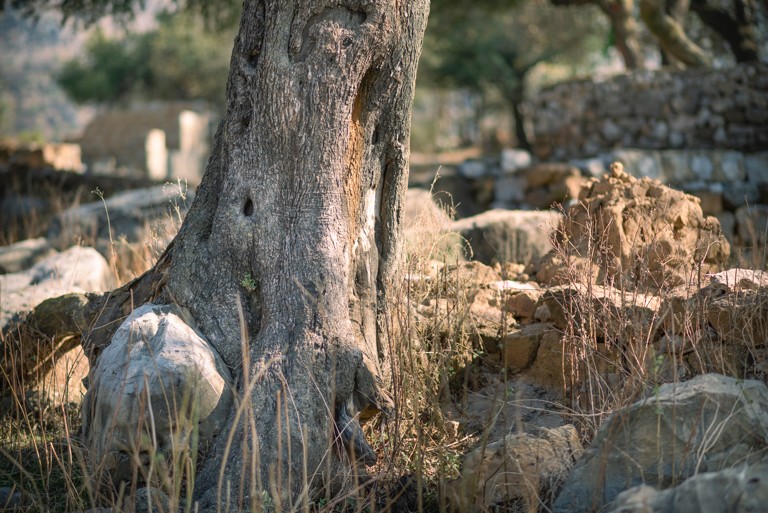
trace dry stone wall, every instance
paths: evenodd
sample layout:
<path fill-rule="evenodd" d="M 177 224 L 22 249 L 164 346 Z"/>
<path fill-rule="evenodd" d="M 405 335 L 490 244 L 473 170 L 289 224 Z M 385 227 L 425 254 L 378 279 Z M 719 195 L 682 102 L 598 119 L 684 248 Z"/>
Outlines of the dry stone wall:
<path fill-rule="evenodd" d="M 594 155 L 619 147 L 650 149 L 698 148 L 723 149 L 751 152 L 768 148 L 768 65 L 740 65 L 731 69 L 639 72 L 621 75 L 605 81 L 590 79 L 559 84 L 539 94 L 529 107 L 533 115 L 534 155 L 543 160 L 557 160 Z"/>

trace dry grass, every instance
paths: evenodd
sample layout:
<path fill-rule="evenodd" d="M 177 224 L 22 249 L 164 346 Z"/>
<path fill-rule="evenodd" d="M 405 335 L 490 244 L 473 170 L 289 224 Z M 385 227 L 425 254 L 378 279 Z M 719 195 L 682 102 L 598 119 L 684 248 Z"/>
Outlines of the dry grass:
<path fill-rule="evenodd" d="M 292 501 L 275 487 L 255 491 L 245 503 L 249 511 L 355 512 L 360 511 L 448 511 L 449 482 L 459 476 L 461 456 L 471 447 L 487 445 L 494 421 L 490 418 L 481 433 L 463 434 L 446 417 L 440 404 L 465 401 L 472 386 L 472 373 L 482 368 L 506 380 L 503 369 L 487 355 L 474 334 L 469 312 L 475 291 L 465 275 L 445 271 L 462 259 L 466 246 L 446 230 L 439 220 L 428 213 L 417 219 L 418 232 L 405 233 L 409 246 L 405 280 L 391 296 L 400 299 L 391 309 L 386 326 L 390 347 L 387 373 L 396 407 L 393 416 L 380 415 L 365 426 L 366 436 L 379 456 L 379 463 L 364 476 L 351 471 L 341 487 L 346 492 L 317 499 L 309 497 L 309 484 L 320 469 L 302 469 L 304 494 Z M 736 319 L 746 349 L 742 360 L 734 362 L 727 346 L 707 330 L 708 296 L 689 301 L 675 296 L 670 286 L 647 291 L 612 280 L 604 284 L 615 291 L 609 299 L 594 284 L 593 268 L 581 266 L 576 256 L 602 262 L 606 251 L 596 227 L 587 227 L 596 235 L 588 255 L 576 255 L 567 244 L 556 243 L 558 255 L 565 263 L 565 282 L 579 293 L 563 296 L 560 306 L 570 320 L 562 331 L 563 403 L 550 406 L 578 426 L 588 442 L 608 415 L 662 384 L 705 371 L 744 372 L 747 363 L 756 361 L 763 342 L 754 338 L 765 332 L 763 308 L 767 308 L 762 295 L 752 294 L 759 305 L 739 310 L 744 294 L 732 296 L 734 311 L 744 312 L 745 318 Z M 78 438 L 80 414 L 79 406 L 40 406 L 27 392 L 32 387 L 4 376 L 8 391 L 0 419 L 0 487 L 22 491 L 25 511 L 71 512 L 112 505 L 116 511 L 141 510 L 134 501 L 151 501 L 159 511 L 196 511 L 189 492 L 197 467 L 198 442 L 194 422 L 176 423 L 173 450 L 161 453 L 154 438 L 149 450 L 126 446 L 125 457 L 133 458 L 133 476 L 125 483 L 115 486 L 102 461 L 94 461 Z M 157 260 L 163 245 L 160 228 L 141 246 L 110 240 L 113 271 L 122 282 L 141 274 Z M 535 491 L 526 494 L 528 500 L 505 506 L 498 511 L 546 511 L 558 483 L 554 483 L 543 498 Z M 649 315 L 639 312 L 653 295 L 666 305 L 684 304 L 681 316 L 658 308 Z M 258 482 L 259 453 L 245 454 L 243 472 Z M 255 432 L 251 401 L 237 401 L 237 415 Z M 669 351 L 660 351 L 660 338 L 666 329 L 677 336 Z M 278 416 L 288 413 L 290 406 L 287 393 L 281 398 Z M 152 436 L 153 425 L 137 426 L 137 436 Z M 179 417 L 195 419 L 182 400 Z M 178 206 L 166 223 L 181 223 Z M 246 379 L 239 397 L 247 397 L 252 382 Z M 219 490 L 225 496 L 232 485 L 221 479 Z M 329 440 L 329 456 L 339 441 Z M 138 484 L 151 484 L 149 496 Z M 499 397 L 497 401 L 514 403 L 515 398 Z M 415 315 L 418 305 L 430 315 Z M 231 433 L 227 451 L 235 450 Z M 10 347 L 9 339 L 1 339 L 1 346 Z M 242 339 L 249 338 L 243 326 Z M 244 349 L 245 366 L 249 355 Z"/>

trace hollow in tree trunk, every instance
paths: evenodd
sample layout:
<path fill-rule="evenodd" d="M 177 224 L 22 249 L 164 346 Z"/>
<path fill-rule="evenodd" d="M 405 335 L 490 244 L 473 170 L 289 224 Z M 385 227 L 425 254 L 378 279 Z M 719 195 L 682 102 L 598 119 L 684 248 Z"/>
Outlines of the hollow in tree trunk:
<path fill-rule="evenodd" d="M 334 0 L 318 1 L 246 0 L 233 52 L 227 88 L 227 110 L 217 131 L 206 173 L 181 230 L 154 268 L 133 282 L 93 303 L 98 317 L 85 345 L 92 365 L 129 309 L 148 301 L 175 303 L 189 310 L 198 327 L 234 373 L 244 406 L 229 413 L 231 438 L 220 436 L 199 469 L 194 492 L 203 508 L 215 508 L 218 501 L 247 506 L 263 489 L 278 506 L 298 506 L 351 465 L 351 459 L 331 441 L 338 437 L 367 462 L 375 455 L 358 431 L 346 431 L 342 422 L 388 408 L 381 372 L 388 353 L 385 316 L 401 253 L 400 228 L 407 177 L 410 114 L 415 76 L 428 9 L 428 0 Z M 238 320 L 241 303 L 244 323 Z"/>

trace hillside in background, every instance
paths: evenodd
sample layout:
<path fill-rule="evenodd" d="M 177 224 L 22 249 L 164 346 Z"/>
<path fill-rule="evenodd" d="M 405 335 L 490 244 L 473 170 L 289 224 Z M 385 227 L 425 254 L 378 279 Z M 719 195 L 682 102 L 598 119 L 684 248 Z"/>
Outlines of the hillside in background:
<path fill-rule="evenodd" d="M 72 30 L 63 29 L 53 15 L 42 16 L 36 23 L 32 20 L 22 18 L 18 13 L 9 11 L 0 16 L 0 104 L 0 136 L 5 137 L 13 135 L 31 138 L 60 139 L 75 132 L 84 119 L 78 116 L 78 109 L 66 96 L 56 83 L 53 71 L 64 55 L 75 55 L 82 44 L 82 39 L 76 36 Z"/>

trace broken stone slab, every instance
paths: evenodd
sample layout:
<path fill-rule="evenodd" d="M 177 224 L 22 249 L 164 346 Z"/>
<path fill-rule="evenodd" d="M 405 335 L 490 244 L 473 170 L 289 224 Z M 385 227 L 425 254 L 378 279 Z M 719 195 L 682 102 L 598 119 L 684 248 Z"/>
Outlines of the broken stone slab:
<path fill-rule="evenodd" d="M 536 303 L 535 320 L 539 322 L 549 322 L 559 329 L 564 330 L 570 325 L 575 325 L 578 331 L 593 330 L 596 336 L 616 338 L 625 335 L 637 337 L 642 335 L 646 336 L 654 330 L 661 302 L 658 296 L 629 291 L 622 291 L 611 287 L 576 283 L 571 285 L 553 287 L 545 291 Z"/>
<path fill-rule="evenodd" d="M 625 490 L 643 484 L 665 487 L 703 472 L 714 472 L 735 466 L 760 462 L 768 453 L 768 387 L 761 381 L 736 379 L 716 374 L 704 374 L 682 383 L 671 383 L 660 386 L 655 394 L 615 412 L 604 422 L 592 443 L 574 467 L 553 505 L 555 513 L 585 513 L 602 509 Z"/>
<path fill-rule="evenodd" d="M 225 426 L 232 399 L 232 378 L 226 365 L 211 345 L 185 321 L 189 316 L 181 309 L 173 305 L 146 304 L 134 310 L 115 333 L 110 344 L 101 353 L 89 377 L 91 384 L 83 404 L 83 435 L 93 459 L 93 469 L 102 464 L 115 483 L 131 479 L 136 461 L 148 464 L 157 453 L 170 457 L 172 451 L 197 451 L 197 445 L 205 444 Z M 199 435 L 199 444 L 193 444 L 193 432 Z"/>
<path fill-rule="evenodd" d="M 63 252 L 42 260 L 26 271 L 15 273 L 0 275 L 0 329 L 5 330 L 12 319 L 19 318 L 47 299 L 70 293 L 103 292 L 111 289 L 114 284 L 113 274 L 103 256 L 94 248 L 75 246 Z"/>
<path fill-rule="evenodd" d="M 173 237 L 194 197 L 194 192 L 183 187 L 174 185 L 163 185 L 150 188 L 134 190 L 117 194 L 103 201 L 99 200 L 68 209 L 60 213 L 52 220 L 47 233 L 47 237 L 55 248 L 60 249 L 85 241 L 89 243 L 118 241 L 124 238 L 129 243 L 144 242 L 150 235 L 155 238 L 168 241 Z"/>
<path fill-rule="evenodd" d="M 529 211 L 494 209 L 475 216 L 455 221 L 450 225 L 450 230 L 460 234 L 471 246 L 475 259 L 486 264 L 512 262 L 527 263 L 542 256 L 551 250 L 550 233 L 559 222 L 561 216 L 558 212 L 542 211 Z"/>
<path fill-rule="evenodd" d="M 746 290 L 730 292 L 711 299 L 706 305 L 706 319 L 714 330 L 726 344 L 737 345 L 743 345 L 751 348 L 765 346 L 768 342 L 768 287 L 755 290 Z"/>
<path fill-rule="evenodd" d="M 583 453 L 577 430 L 569 424 L 555 429 L 542 428 L 533 433 L 510 434 L 499 440 L 480 447 L 463 457 L 461 477 L 448 486 L 451 503 L 456 511 L 483 511 L 520 499 L 525 503 L 524 511 L 535 510 L 548 494 L 552 493 L 567 475 L 574 461 Z"/>
<path fill-rule="evenodd" d="M 676 487 L 660 490 L 651 486 L 643 485 L 622 492 L 610 506 L 609 513 L 641 513 L 652 512 L 700 513 L 761 512 L 768 506 L 768 462 L 749 466 L 739 466 L 716 472 L 701 473 L 689 478 Z"/>
<path fill-rule="evenodd" d="M 669 335 L 686 335 L 690 338 L 690 333 L 712 331 L 727 344 L 746 345 L 751 348 L 764 346 L 768 341 L 768 273 L 758 270 L 734 268 L 718 273 L 709 275 L 709 283 L 699 289 L 683 287 L 671 291 L 666 295 L 660 310 L 663 328 Z"/>
<path fill-rule="evenodd" d="M 555 329 L 551 323 L 537 323 L 524 326 L 519 330 L 504 336 L 501 342 L 502 356 L 502 362 L 505 367 L 513 372 L 519 373 L 532 367 L 536 361 L 539 349 L 543 339 L 548 339 L 555 338 L 558 342 L 561 337 L 561 332 Z M 562 357 L 557 360 L 562 361 Z"/>

